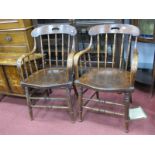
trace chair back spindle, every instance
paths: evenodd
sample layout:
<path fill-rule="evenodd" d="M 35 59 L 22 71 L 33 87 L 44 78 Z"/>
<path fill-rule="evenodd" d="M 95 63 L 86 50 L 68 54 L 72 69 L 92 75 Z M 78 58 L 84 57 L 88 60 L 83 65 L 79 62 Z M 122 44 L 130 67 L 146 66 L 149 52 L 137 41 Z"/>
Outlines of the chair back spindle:
<path fill-rule="evenodd" d="M 30 56 L 28 56 L 28 62 L 31 75 L 33 72 L 32 67 L 32 63 L 30 61 Z"/>
<path fill-rule="evenodd" d="M 131 40 L 132 36 L 130 35 L 129 37 L 127 50 L 126 57 L 126 63 L 125 70 L 127 70 L 129 60 L 129 56 L 131 45 Z"/>
<path fill-rule="evenodd" d="M 69 34 L 68 37 L 68 53 L 69 55 L 70 47 L 70 40 L 71 38 Z"/>
<path fill-rule="evenodd" d="M 108 34 L 106 32 L 105 37 L 105 52 L 104 52 L 105 54 L 104 65 L 106 69 L 107 59 L 107 53 L 108 41 Z"/>
<path fill-rule="evenodd" d="M 97 35 L 97 67 L 99 70 L 100 66 L 100 37 L 101 36 Z"/>
<path fill-rule="evenodd" d="M 115 57 L 116 45 L 116 34 L 114 34 L 113 46 L 112 55 L 112 68 L 114 68 L 115 61 Z"/>
<path fill-rule="evenodd" d="M 48 34 L 48 49 L 49 61 L 49 65 L 51 68 L 51 47 L 50 40 L 50 36 Z"/>
<path fill-rule="evenodd" d="M 122 67 L 122 61 L 123 57 L 124 45 L 124 34 L 122 34 L 122 40 L 121 45 L 120 58 L 119 68 L 121 69 Z"/>
<path fill-rule="evenodd" d="M 40 34 L 40 43 L 42 56 L 42 67 L 45 68 L 45 63 L 44 56 L 44 52 L 43 45 L 42 36 Z"/>
<path fill-rule="evenodd" d="M 27 79 L 28 75 L 27 62 L 26 63 L 24 58 L 23 61 L 25 73 L 27 75 L 25 75 Z"/>
<path fill-rule="evenodd" d="M 64 68 L 64 34 L 62 34 L 62 65 Z"/>
<path fill-rule="evenodd" d="M 38 68 L 36 59 L 34 53 L 33 55 L 33 60 L 35 68 L 35 71 L 38 71 Z"/>
<path fill-rule="evenodd" d="M 93 27 L 89 29 L 89 34 L 92 39 L 89 41 L 94 43 L 90 43 L 89 46 L 95 50 L 89 52 L 86 61 L 88 61 L 89 62 L 87 66 L 88 67 L 93 67 L 97 66 L 98 70 L 102 67 L 107 68 L 107 67 L 123 69 L 127 70 L 130 59 L 131 48 L 133 43 L 135 43 L 134 47 L 136 47 L 137 41 L 137 37 L 140 33 L 138 28 L 136 26 L 125 24 L 107 24 L 103 25 L 98 25 Z M 97 60 L 95 60 L 95 54 L 96 52 L 96 56 Z M 93 39 L 95 37 L 97 37 L 97 40 Z M 127 42 L 126 38 L 128 38 Z"/>
<path fill-rule="evenodd" d="M 75 50 L 75 38 L 74 38 L 76 34 L 77 33 L 75 28 L 72 26 L 67 24 L 63 25 L 55 24 L 51 24 L 53 25 L 45 25 L 37 28 L 32 31 L 32 37 L 37 38 L 39 37 L 40 41 L 40 45 L 42 56 L 43 54 L 42 63 L 43 64 L 42 66 L 43 68 L 50 67 L 65 67 L 67 63 L 67 59 L 68 55 L 71 51 Z M 47 38 L 47 43 L 46 41 Z M 48 60 L 48 64 L 47 62 Z M 46 65 L 45 63 L 46 61 Z"/>

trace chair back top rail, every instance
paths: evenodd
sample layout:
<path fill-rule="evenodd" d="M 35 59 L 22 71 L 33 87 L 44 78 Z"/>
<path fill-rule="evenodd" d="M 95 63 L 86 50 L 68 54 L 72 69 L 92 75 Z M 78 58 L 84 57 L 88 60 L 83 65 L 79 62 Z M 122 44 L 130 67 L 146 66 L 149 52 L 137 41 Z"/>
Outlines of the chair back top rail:
<path fill-rule="evenodd" d="M 98 25 L 91 27 L 88 33 L 89 33 L 90 37 L 90 42 L 87 48 L 88 48 L 89 52 L 89 57 L 86 59 L 86 55 L 83 55 L 79 60 L 80 65 L 80 69 L 83 71 L 82 69 L 84 64 L 90 64 L 88 68 L 93 65 L 95 68 L 95 64 L 98 69 L 102 67 L 106 68 L 108 67 L 117 68 L 121 69 L 126 70 L 130 69 L 130 66 L 132 62 L 132 60 L 130 60 L 132 48 L 136 49 L 137 43 L 137 37 L 139 36 L 140 32 L 139 28 L 133 25 L 125 24 L 106 24 L 102 25 Z M 91 62 L 96 62 L 96 64 L 94 63 Z M 85 62 L 85 58 L 86 60 L 87 62 Z M 95 57 L 96 54 L 96 59 Z M 108 63 L 111 62 L 110 64 Z"/>
<path fill-rule="evenodd" d="M 41 35 L 54 34 L 70 34 L 71 36 L 75 36 L 77 32 L 75 28 L 75 27 L 72 26 L 67 24 L 53 24 L 49 25 L 44 25 L 34 29 L 31 33 L 32 37 L 37 37 Z"/>
<path fill-rule="evenodd" d="M 133 25 L 125 24 L 105 24 L 103 25 L 98 25 L 91 27 L 89 31 L 89 35 L 95 35 L 99 34 L 112 33 L 128 34 L 131 34 L 133 36 L 138 36 L 140 35 L 140 31 L 139 28 Z"/>
<path fill-rule="evenodd" d="M 32 37 L 36 38 L 39 37 L 40 43 L 40 48 L 42 55 L 45 55 L 42 58 L 42 67 L 45 68 L 45 63 L 47 64 L 46 60 L 44 59 L 48 59 L 48 63 L 50 68 L 53 65 L 51 61 L 53 56 L 54 59 L 55 57 L 55 65 L 58 66 L 60 65 L 59 60 L 59 58 L 62 60 L 61 65 L 62 66 L 64 67 L 66 63 L 65 62 L 66 56 L 72 51 L 75 51 L 75 36 L 77 32 L 76 28 L 68 24 L 52 24 L 48 25 L 44 25 L 34 29 L 31 33 Z M 54 42 L 54 46 L 53 44 Z M 67 55 L 66 54 L 67 51 Z M 54 64 L 54 61 L 53 62 Z"/>

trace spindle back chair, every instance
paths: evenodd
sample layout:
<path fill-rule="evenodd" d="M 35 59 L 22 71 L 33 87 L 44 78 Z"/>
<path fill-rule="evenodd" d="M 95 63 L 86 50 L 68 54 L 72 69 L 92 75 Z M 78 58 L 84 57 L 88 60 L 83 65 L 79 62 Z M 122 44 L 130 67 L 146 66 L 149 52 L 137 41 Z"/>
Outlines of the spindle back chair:
<path fill-rule="evenodd" d="M 119 116 L 123 116 L 125 120 L 125 125 L 126 131 L 128 131 L 129 113 L 129 104 L 131 100 L 131 94 L 134 89 L 134 84 L 138 61 L 137 38 L 140 32 L 136 26 L 125 24 L 107 24 L 103 25 L 99 25 L 91 27 L 89 31 L 90 39 L 90 43 L 88 47 L 84 50 L 77 53 L 74 57 L 74 61 L 75 75 L 76 79 L 75 82 L 78 88 L 79 96 L 79 115 L 81 122 L 83 118 L 83 108 L 94 111 L 104 113 L 111 114 Z M 105 100 L 100 98 L 99 92 L 112 92 L 110 93 L 120 92 L 124 94 L 124 99 L 122 103 L 117 103 Z M 124 106 L 124 112 L 118 112 L 109 110 L 109 109 L 96 108 L 86 105 L 91 101 L 96 102 L 104 104 L 109 104 L 115 106 Z M 89 89 L 94 90 L 94 93 L 88 98 L 83 97 L 84 93 Z M 97 99 L 93 99 L 96 93 Z M 83 102 L 85 99 L 85 103 Z"/>
<path fill-rule="evenodd" d="M 17 62 L 18 69 L 21 76 L 21 83 L 25 90 L 27 101 L 28 106 L 31 119 L 33 119 L 32 108 L 52 108 L 67 109 L 70 113 L 73 120 L 73 106 L 71 102 L 71 89 L 73 85 L 73 57 L 75 53 L 75 40 L 76 30 L 73 26 L 66 24 L 53 24 L 51 25 L 44 25 L 34 29 L 31 34 L 34 39 L 34 47 L 30 54 L 23 55 Z M 54 101 L 56 100 L 63 101 L 67 101 L 67 106 L 66 104 L 61 106 L 59 105 L 41 105 L 33 104 L 32 100 L 37 100 L 42 99 Z M 54 88 L 66 88 L 67 98 L 55 98 L 48 96 Z M 34 54 L 37 53 L 37 42 L 40 46 L 40 52 L 42 56 L 41 61 L 36 61 Z M 40 89 L 45 90 L 46 94 L 41 97 L 33 96 L 33 92 Z"/>

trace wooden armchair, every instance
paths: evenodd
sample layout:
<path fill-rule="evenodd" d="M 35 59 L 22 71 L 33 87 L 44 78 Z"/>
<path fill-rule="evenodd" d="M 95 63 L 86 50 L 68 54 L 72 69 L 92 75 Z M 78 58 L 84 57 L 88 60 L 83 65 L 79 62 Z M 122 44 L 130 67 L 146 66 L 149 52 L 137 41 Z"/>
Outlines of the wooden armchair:
<path fill-rule="evenodd" d="M 136 74 L 138 59 L 138 52 L 136 47 L 137 43 L 137 37 L 140 33 L 139 29 L 135 26 L 126 24 L 106 24 L 104 25 L 99 25 L 91 27 L 89 31 L 90 39 L 90 43 L 88 47 L 84 50 L 77 53 L 74 57 L 75 79 L 76 77 L 75 83 L 78 88 L 79 98 L 78 96 L 79 109 L 79 113 L 80 121 L 84 120 L 83 119 L 83 109 L 89 110 L 101 113 L 105 113 L 111 115 L 124 117 L 125 123 L 125 128 L 128 132 L 129 112 L 129 105 L 132 100 L 131 95 L 134 89 L 135 74 Z M 116 103 L 113 101 L 107 101 L 101 98 L 98 92 L 108 92 L 115 93 L 124 94 L 124 98 L 122 103 Z M 84 93 L 89 89 L 94 90 L 94 93 L 88 97 L 84 97 Z M 100 103 L 103 107 L 98 106 L 94 107 L 90 101 L 92 101 L 96 103 Z M 121 112 L 115 111 L 119 109 L 117 109 L 113 107 L 117 106 L 123 107 Z M 108 108 L 107 105 L 112 106 L 115 110 L 111 110 L 111 108 Z M 98 98 L 96 99 L 92 98 L 95 96 Z"/>
<path fill-rule="evenodd" d="M 74 120 L 73 105 L 71 101 L 71 92 L 73 81 L 73 59 L 75 48 L 75 42 L 74 38 L 76 34 L 76 29 L 72 26 L 65 24 L 64 25 L 60 24 L 55 24 L 51 25 L 45 25 L 34 29 L 31 34 L 34 39 L 34 46 L 33 50 L 30 54 L 26 54 L 19 58 L 17 62 L 18 69 L 21 76 L 21 83 L 25 90 L 29 112 L 31 119 L 33 119 L 33 113 L 32 108 L 50 108 L 65 109 L 69 111 L 72 120 Z M 66 89 L 67 97 L 63 98 L 54 98 L 49 96 L 53 89 L 57 88 L 61 88 Z M 40 105 L 31 101 L 35 100 L 46 100 L 55 101 L 55 100 L 68 102 L 67 104 L 61 105 L 48 105 L 44 104 Z M 34 55 L 36 52 L 37 47 L 36 43 L 39 43 L 41 49 L 41 53 L 42 57 L 40 62 L 36 60 Z M 41 96 L 37 96 L 33 95 L 39 90 L 46 93 Z"/>

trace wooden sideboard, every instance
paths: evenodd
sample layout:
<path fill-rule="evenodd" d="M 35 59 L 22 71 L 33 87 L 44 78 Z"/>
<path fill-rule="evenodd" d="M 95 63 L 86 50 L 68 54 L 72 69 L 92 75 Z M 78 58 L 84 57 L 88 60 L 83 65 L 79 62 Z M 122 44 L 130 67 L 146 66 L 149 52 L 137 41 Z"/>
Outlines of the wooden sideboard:
<path fill-rule="evenodd" d="M 7 95 L 24 96 L 24 91 L 20 84 L 20 76 L 19 76 L 16 64 L 17 59 L 24 54 L 29 52 L 32 50 L 33 46 L 33 39 L 31 36 L 31 32 L 33 27 L 32 25 L 32 21 L 28 19 L 24 20 L 20 19 L 10 19 L 12 20 L 6 19 L 2 19 L 4 20 L 0 20 L 0 94 L 3 95 Z"/>

